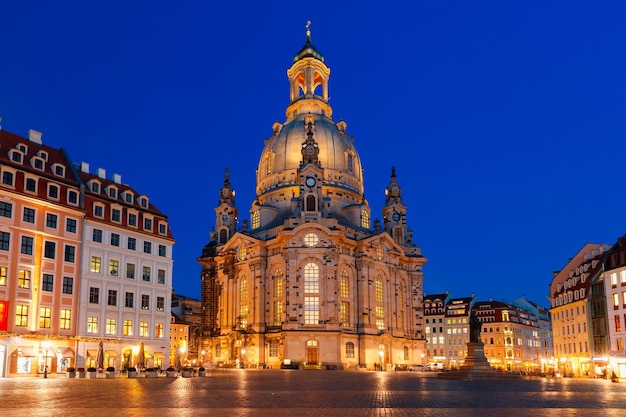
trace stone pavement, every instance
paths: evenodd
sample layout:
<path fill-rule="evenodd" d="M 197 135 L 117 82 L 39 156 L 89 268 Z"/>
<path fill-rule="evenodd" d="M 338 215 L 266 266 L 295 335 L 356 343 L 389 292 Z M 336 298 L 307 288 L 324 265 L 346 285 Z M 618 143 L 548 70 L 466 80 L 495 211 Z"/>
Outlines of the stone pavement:
<path fill-rule="evenodd" d="M 406 372 L 259 370 L 213 370 L 208 377 L 180 378 L 103 379 L 21 378 L 0 378 L 0 416 L 47 416 L 68 415 L 93 416 L 298 416 L 372 416 L 517 416 L 626 416 L 626 383 L 612 383 L 606 380 L 526 378 L 511 380 L 463 380 L 434 378 L 432 373 Z"/>

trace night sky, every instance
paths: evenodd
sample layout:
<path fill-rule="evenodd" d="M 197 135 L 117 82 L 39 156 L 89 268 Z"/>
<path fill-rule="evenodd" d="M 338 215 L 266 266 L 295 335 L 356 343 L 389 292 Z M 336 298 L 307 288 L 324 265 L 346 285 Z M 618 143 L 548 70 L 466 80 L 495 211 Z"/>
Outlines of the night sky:
<path fill-rule="evenodd" d="M 546 298 L 553 271 L 560 269 L 588 242 L 613 244 L 626 230 L 623 212 L 626 205 L 626 103 L 626 2 L 528 1 L 285 2 L 131 1 L 21 1 L 6 1 L 0 8 L 0 115 L 3 129 L 25 136 L 30 128 L 42 131 L 44 144 L 66 148 L 73 160 L 89 162 L 93 171 L 100 166 L 146 195 L 168 217 L 177 242 L 174 248 L 174 288 L 178 293 L 200 298 L 199 257 L 215 221 L 214 209 L 227 166 L 230 170 L 241 220 L 248 218 L 255 191 L 255 173 L 265 137 L 270 137 L 274 121 L 284 122 L 289 96 L 286 72 L 305 40 L 305 23 L 311 19 L 312 40 L 331 68 L 330 93 L 334 121 L 345 120 L 363 161 L 366 194 L 374 219 L 380 217 L 392 165 L 396 167 L 415 241 L 426 258 L 424 288 L 429 294 L 449 290 L 456 298 L 476 293 L 480 299 L 512 300 L 522 295 L 547 306 Z"/>

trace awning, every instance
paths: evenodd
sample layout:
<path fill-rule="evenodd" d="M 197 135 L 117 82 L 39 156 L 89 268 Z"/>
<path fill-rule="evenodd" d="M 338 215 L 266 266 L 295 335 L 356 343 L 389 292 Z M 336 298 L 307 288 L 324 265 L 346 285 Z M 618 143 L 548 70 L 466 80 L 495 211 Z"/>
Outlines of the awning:
<path fill-rule="evenodd" d="M 91 357 L 95 358 L 97 355 L 97 350 L 92 350 L 88 349 L 87 352 L 87 357 Z"/>
<path fill-rule="evenodd" d="M 67 358 L 74 358 L 75 356 L 73 349 L 68 347 L 60 347 L 59 349 L 59 353 L 62 357 Z"/>
<path fill-rule="evenodd" d="M 34 347 L 30 346 L 19 346 L 17 351 L 19 356 L 28 357 L 33 357 L 37 356 L 37 352 Z"/>
<path fill-rule="evenodd" d="M 107 350 L 106 352 L 105 350 L 105 354 L 110 357 L 119 357 L 119 354 L 115 351 L 111 350 Z"/>
<path fill-rule="evenodd" d="M 152 357 L 152 356 L 149 352 L 145 351 L 144 352 L 144 357 L 147 359 L 151 359 Z"/>
<path fill-rule="evenodd" d="M 165 357 L 163 353 L 164 352 L 154 352 L 154 359 L 165 359 Z"/>

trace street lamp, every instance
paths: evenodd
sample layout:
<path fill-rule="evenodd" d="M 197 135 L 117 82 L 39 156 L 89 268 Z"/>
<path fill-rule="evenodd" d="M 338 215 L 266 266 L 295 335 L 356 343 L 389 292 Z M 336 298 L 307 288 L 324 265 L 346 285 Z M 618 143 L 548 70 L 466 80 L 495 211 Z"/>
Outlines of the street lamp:
<path fill-rule="evenodd" d="M 48 356 L 48 352 L 51 345 L 49 341 L 44 341 L 42 344 L 42 345 L 45 350 L 44 369 L 44 373 L 43 378 L 47 378 L 48 368 L 47 362 Z"/>
<path fill-rule="evenodd" d="M 384 355 L 384 351 L 382 349 L 379 351 L 380 361 L 380 370 L 383 371 L 383 365 Z"/>

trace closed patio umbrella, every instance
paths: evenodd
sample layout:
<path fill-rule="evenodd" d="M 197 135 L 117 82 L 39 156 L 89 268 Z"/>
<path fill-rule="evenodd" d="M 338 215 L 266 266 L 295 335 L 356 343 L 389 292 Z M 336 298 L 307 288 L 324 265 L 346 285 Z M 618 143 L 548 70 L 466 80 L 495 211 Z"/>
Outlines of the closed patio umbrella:
<path fill-rule="evenodd" d="M 145 357 L 144 346 L 143 341 L 140 345 L 138 354 L 137 363 L 137 368 L 140 369 L 144 369 L 145 367 Z"/>
<path fill-rule="evenodd" d="M 104 352 L 103 343 L 104 342 L 100 341 L 96 357 L 96 368 L 99 369 L 103 369 L 104 367 Z"/>

